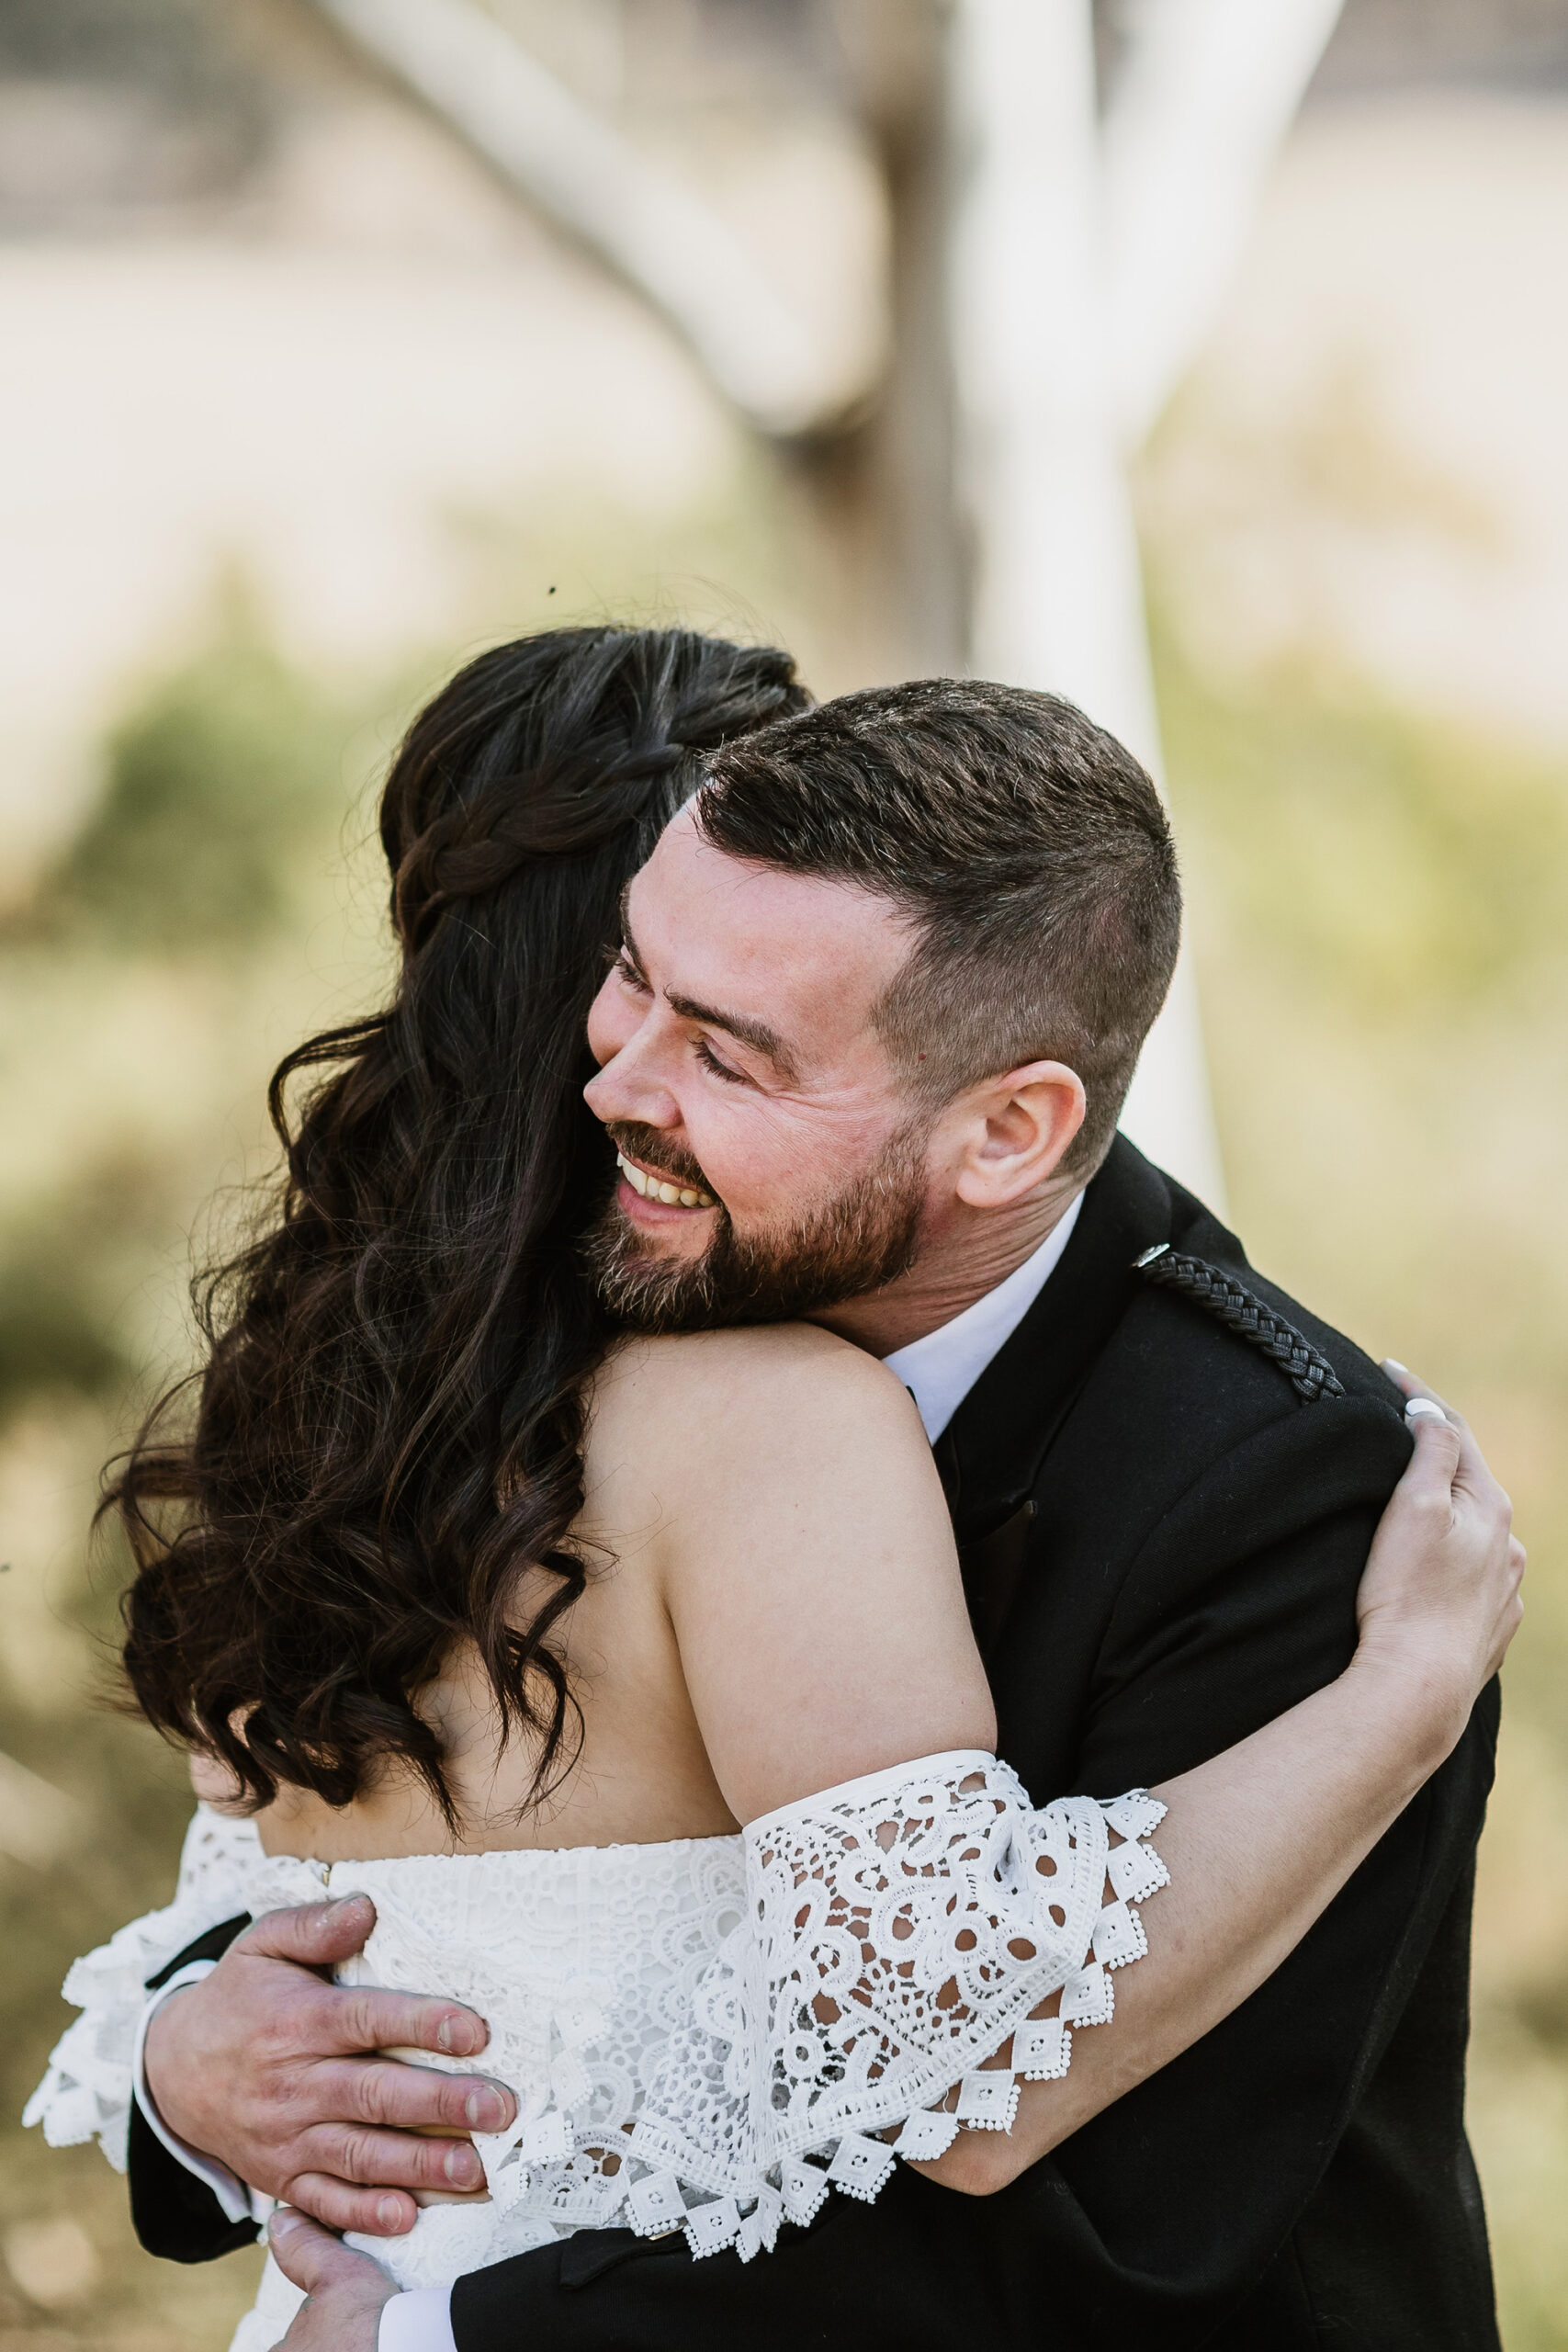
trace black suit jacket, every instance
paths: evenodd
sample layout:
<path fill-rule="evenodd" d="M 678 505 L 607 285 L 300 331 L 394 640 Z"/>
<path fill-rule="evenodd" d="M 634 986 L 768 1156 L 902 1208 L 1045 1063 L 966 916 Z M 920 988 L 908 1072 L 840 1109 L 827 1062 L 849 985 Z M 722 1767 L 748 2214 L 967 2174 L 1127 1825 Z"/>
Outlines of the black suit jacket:
<path fill-rule="evenodd" d="M 773 2256 L 691 2258 L 681 2237 L 648 2244 L 623 2231 L 590 2232 L 462 2278 L 452 2294 L 458 2352 L 506 2352 L 524 2342 L 562 2352 L 674 2352 L 744 2342 L 749 2351 L 942 2352 L 1006 2342 L 1063 2352 L 1212 2346 L 1219 2352 L 1494 2352 L 1497 2343 L 1481 2193 L 1462 2128 L 1471 1887 L 1496 1734 L 1495 1685 L 1461 1743 L 1285 1965 L 1223 2025 L 994 2198 L 965 2199 L 901 2166 L 873 2206 L 833 2198 L 809 2232 L 785 2230 Z M 1046 1290 L 970 1394 L 938 1447 L 998 1706 L 1000 1748 L 1039 1804 L 1070 1790 L 1109 1794 L 1170 1777 L 1213 1756 L 1334 1678 L 1352 1653 L 1355 1589 L 1375 1523 L 1409 1453 L 1398 1397 L 1360 1352 L 1254 1275 L 1235 1238 L 1187 1193 L 1118 1139 Z M 1189 1297 L 1148 1283 L 1133 1261 L 1161 1241 L 1235 1273 L 1331 1362 L 1345 1393 L 1304 1401 L 1278 1365 Z M 189 2259 L 221 2248 L 168 2204 L 170 2235 L 147 2226 L 169 2158 L 146 2132 L 132 2146 L 133 2191 L 144 2244 Z"/>

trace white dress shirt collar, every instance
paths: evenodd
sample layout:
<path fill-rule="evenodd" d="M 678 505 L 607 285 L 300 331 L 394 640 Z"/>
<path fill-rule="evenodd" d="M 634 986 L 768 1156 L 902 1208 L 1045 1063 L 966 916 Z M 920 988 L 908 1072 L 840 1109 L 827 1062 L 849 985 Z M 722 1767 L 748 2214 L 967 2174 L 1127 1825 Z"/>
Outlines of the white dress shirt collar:
<path fill-rule="evenodd" d="M 1076 1225 L 1084 1196 L 1080 1192 L 1039 1248 L 996 1287 L 943 1326 L 883 1359 L 913 1395 L 929 1439 L 934 1443 L 976 1383 L 1024 1317 L 1063 1255 Z"/>

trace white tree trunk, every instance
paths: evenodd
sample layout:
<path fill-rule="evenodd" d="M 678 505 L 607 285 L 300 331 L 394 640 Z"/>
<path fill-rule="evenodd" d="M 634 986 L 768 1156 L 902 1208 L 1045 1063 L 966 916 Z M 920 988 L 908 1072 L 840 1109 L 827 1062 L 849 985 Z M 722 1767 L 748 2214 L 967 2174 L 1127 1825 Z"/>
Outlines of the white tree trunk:
<path fill-rule="evenodd" d="M 972 667 L 978 673 L 1062 694 L 1120 738 L 1163 780 L 1138 557 L 1111 383 L 1090 0 L 956 0 L 952 21 L 955 207 L 952 269 L 954 361 L 960 423 L 960 490 L 973 529 Z M 1169 1001 L 1147 1041 L 1122 1125 L 1170 1172 L 1223 1208 L 1223 1179 L 1189 959 L 1184 956 Z"/>
<path fill-rule="evenodd" d="M 1132 449 L 1145 438 L 1211 329 L 1246 237 L 1269 166 L 1291 123 L 1340 12 L 1341 0 L 1139 0 L 1124 60 L 1106 109 L 1102 138 L 1109 368 L 1123 442 Z"/>

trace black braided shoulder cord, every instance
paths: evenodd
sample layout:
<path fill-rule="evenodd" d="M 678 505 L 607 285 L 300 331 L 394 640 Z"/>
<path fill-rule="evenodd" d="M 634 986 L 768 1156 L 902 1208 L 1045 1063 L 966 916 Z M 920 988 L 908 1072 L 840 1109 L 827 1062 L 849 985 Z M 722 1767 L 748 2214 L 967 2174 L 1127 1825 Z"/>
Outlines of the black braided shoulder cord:
<path fill-rule="evenodd" d="M 1299 1331 L 1237 1280 L 1206 1261 L 1172 1251 L 1168 1244 L 1160 1244 L 1134 1261 L 1134 1268 L 1145 1280 L 1177 1291 L 1205 1309 L 1236 1335 L 1258 1348 L 1285 1373 L 1299 1395 L 1308 1402 L 1346 1393 L 1331 1364 Z"/>

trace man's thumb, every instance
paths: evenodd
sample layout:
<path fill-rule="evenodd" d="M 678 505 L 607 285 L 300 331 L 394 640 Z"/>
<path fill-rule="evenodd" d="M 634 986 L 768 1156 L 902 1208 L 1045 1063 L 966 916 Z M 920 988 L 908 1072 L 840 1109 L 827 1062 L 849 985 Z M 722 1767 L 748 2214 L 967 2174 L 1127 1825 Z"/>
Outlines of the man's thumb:
<path fill-rule="evenodd" d="M 249 1955 L 281 1959 L 311 1968 L 333 1965 L 362 1949 L 377 1920 L 375 1907 L 368 1895 L 357 1894 L 333 1902 L 299 1905 L 270 1912 L 257 1920 L 241 1940 L 241 1948 Z"/>
<path fill-rule="evenodd" d="M 312 2294 L 329 2284 L 335 2274 L 364 2267 L 366 2258 L 348 2251 L 337 2237 L 305 2216 L 288 2208 L 278 2208 L 268 2222 L 268 2242 L 276 2262 L 293 2284 Z"/>

